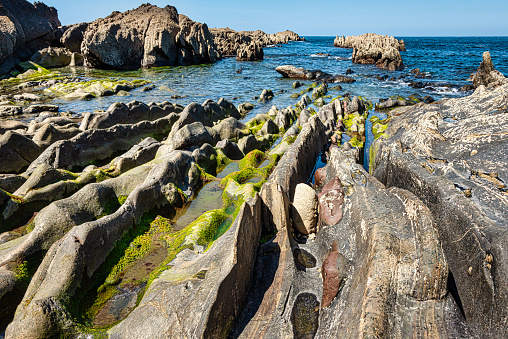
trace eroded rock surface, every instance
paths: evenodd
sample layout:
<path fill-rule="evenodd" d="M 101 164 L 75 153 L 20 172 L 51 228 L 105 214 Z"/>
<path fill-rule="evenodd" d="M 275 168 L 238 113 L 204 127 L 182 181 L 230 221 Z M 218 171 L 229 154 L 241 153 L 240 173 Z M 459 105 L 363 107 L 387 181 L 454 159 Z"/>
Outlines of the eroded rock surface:
<path fill-rule="evenodd" d="M 338 37 L 338 35 L 334 41 L 334 46 L 345 48 L 353 48 L 353 54 L 352 59 L 354 63 L 367 64 L 375 64 L 377 67 L 393 71 L 403 69 L 403 62 L 399 51 L 405 51 L 405 45 L 403 40 L 398 40 L 392 37 L 379 35 L 372 33 L 368 33 L 358 36 Z"/>
<path fill-rule="evenodd" d="M 290 65 L 285 65 L 276 67 L 276 71 L 282 75 L 287 78 L 291 78 L 307 80 L 317 80 L 332 83 L 352 83 L 356 81 L 353 78 L 341 75 L 331 75 L 327 73 L 317 70 L 306 70 L 303 68 L 298 68 L 294 66 Z"/>
<path fill-rule="evenodd" d="M 197 23 L 183 15 L 179 15 L 175 7 L 169 6 L 161 8 L 149 4 L 145 4 L 137 8 L 123 13 L 114 12 L 108 17 L 89 23 L 86 29 L 81 47 L 81 51 L 85 59 L 85 65 L 97 68 L 110 68 L 123 70 L 173 65 L 188 65 L 215 62 L 221 58 L 206 24 Z"/>
<path fill-rule="evenodd" d="M 372 147 L 373 160 L 371 172 L 388 187 L 396 187 L 410 191 L 427 205 L 435 222 L 456 290 L 454 297 L 464 313 L 467 324 L 481 337 L 498 337 L 506 334 L 507 300 L 506 294 L 508 279 L 506 254 L 507 244 L 506 230 L 508 217 L 508 204 L 505 184 L 508 180 L 507 165 L 508 153 L 506 127 L 508 116 L 506 109 L 508 102 L 508 86 L 504 85 L 491 90 L 480 85 L 471 96 L 457 99 L 451 99 L 428 105 L 419 104 L 410 108 L 396 110 L 386 132 L 387 136 L 376 141 Z"/>

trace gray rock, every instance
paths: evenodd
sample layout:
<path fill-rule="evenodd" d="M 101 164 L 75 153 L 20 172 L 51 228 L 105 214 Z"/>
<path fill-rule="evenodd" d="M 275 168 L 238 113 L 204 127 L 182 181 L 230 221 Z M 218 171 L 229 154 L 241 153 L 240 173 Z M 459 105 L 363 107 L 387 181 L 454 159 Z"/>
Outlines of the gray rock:
<path fill-rule="evenodd" d="M 236 60 L 239 61 L 256 61 L 263 60 L 264 56 L 263 49 L 262 45 L 252 42 L 247 46 L 241 47 L 237 50 L 237 55 Z"/>
<path fill-rule="evenodd" d="M 114 12 L 108 17 L 89 23 L 84 34 L 81 50 L 84 56 L 86 66 L 98 68 L 111 68 L 125 70 L 143 67 L 155 67 L 173 65 L 185 65 L 215 62 L 221 58 L 220 54 L 216 49 L 213 39 L 206 25 L 194 22 L 185 16 L 178 14 L 176 8 L 169 6 L 162 8 L 148 4 L 144 4 L 133 10 L 122 13 Z"/>
<path fill-rule="evenodd" d="M 324 72 L 317 70 L 308 70 L 290 65 L 284 65 L 276 67 L 276 71 L 282 75 L 287 78 L 293 78 L 297 79 L 310 80 L 321 81 L 329 83 L 352 83 L 356 81 L 352 78 L 347 76 L 339 75 L 334 76 Z"/>
<path fill-rule="evenodd" d="M 307 123 L 312 115 L 307 109 L 303 109 L 300 113 L 300 114 L 297 121 L 297 125 L 301 127 L 303 127 L 304 124 Z"/>
<path fill-rule="evenodd" d="M 254 109 L 254 105 L 250 103 L 246 102 L 247 103 L 243 103 L 238 106 L 238 110 L 240 113 L 240 114 L 244 115 L 250 111 Z"/>
<path fill-rule="evenodd" d="M 271 120 L 267 120 L 263 125 L 263 126 L 258 133 L 259 134 L 263 136 L 263 135 L 272 134 L 278 134 L 279 130 L 279 127 Z"/>
<path fill-rule="evenodd" d="M 48 47 L 36 52 L 30 60 L 41 66 L 45 68 L 52 68 L 65 67 L 71 65 L 72 57 L 73 53 L 65 48 L 55 47 Z"/>
<path fill-rule="evenodd" d="M 477 71 L 474 75 L 472 81 L 475 89 L 481 85 L 491 88 L 506 84 L 508 83 L 508 79 L 504 77 L 505 76 L 495 69 L 489 52 L 487 51 L 483 53 L 483 59 Z"/>
<path fill-rule="evenodd" d="M 14 120 L 0 120 L 0 134 L 4 134 L 6 132 L 10 130 L 26 130 L 28 126 L 26 123 L 20 121 Z"/>
<path fill-rule="evenodd" d="M 244 156 L 244 155 L 236 143 L 231 141 L 227 139 L 223 139 L 216 144 L 216 148 L 221 149 L 222 151 L 229 159 L 234 160 L 241 160 Z"/>
<path fill-rule="evenodd" d="M 82 132 L 79 128 L 75 127 L 62 127 L 48 123 L 47 123 L 37 130 L 37 131 L 31 140 L 39 146 L 42 151 L 57 141 L 70 139 L 75 136 Z"/>
<path fill-rule="evenodd" d="M 217 141 L 212 133 L 212 129 L 203 125 L 201 122 L 195 122 L 190 124 L 186 125 L 180 129 L 174 134 L 169 143 L 173 149 L 178 150 L 186 149 L 195 146 L 200 146 L 205 143 L 215 145 Z"/>
<path fill-rule="evenodd" d="M 8 131 L 0 136 L 0 157 L 2 160 L 0 163 L 0 173 L 20 173 L 33 161 L 37 158 L 41 151 L 38 145 L 28 138 L 18 133 L 10 131 Z"/>
<path fill-rule="evenodd" d="M 65 30 L 62 37 L 61 37 L 60 41 L 69 51 L 77 53 L 81 53 L 81 45 L 84 38 L 84 33 L 88 27 L 88 23 L 80 23 L 71 26 Z"/>
<path fill-rule="evenodd" d="M 273 99 L 274 96 L 273 92 L 269 89 L 264 89 L 261 94 L 259 98 L 259 101 L 265 101 Z"/>
<path fill-rule="evenodd" d="M 220 135 L 220 139 L 230 139 L 233 141 L 237 141 L 246 134 L 246 130 L 247 126 L 236 119 L 232 117 L 230 117 L 221 121 L 212 128 Z"/>
<path fill-rule="evenodd" d="M 242 138 L 238 141 L 238 147 L 243 154 L 247 154 L 253 150 L 258 148 L 258 142 L 256 138 L 252 135 L 249 135 Z"/>

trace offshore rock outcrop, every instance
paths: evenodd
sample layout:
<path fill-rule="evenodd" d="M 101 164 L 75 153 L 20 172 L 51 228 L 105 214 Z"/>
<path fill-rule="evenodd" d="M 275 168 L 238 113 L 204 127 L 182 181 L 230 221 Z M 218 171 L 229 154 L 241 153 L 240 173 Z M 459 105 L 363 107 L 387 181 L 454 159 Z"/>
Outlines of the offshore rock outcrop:
<path fill-rule="evenodd" d="M 257 46 L 262 49 L 264 47 L 270 45 L 285 44 L 291 41 L 300 41 L 305 40 L 297 34 L 291 31 L 280 32 L 273 34 L 267 34 L 260 30 L 252 31 L 237 31 L 227 28 L 212 28 L 210 30 L 213 36 L 214 41 L 218 49 L 224 57 L 229 57 L 238 56 L 239 52 L 252 44 Z"/>
<path fill-rule="evenodd" d="M 399 51 L 405 51 L 405 44 L 403 40 L 398 40 L 393 37 L 379 35 L 372 33 L 366 33 L 365 35 L 342 37 L 337 36 L 334 41 L 334 46 L 344 48 L 352 48 L 353 50 L 352 60 L 354 63 L 365 64 L 375 64 L 377 67 L 393 71 L 403 69 L 403 61 Z"/>
<path fill-rule="evenodd" d="M 347 76 L 339 75 L 333 75 L 317 70 L 308 70 L 291 65 L 284 65 L 276 67 L 276 71 L 280 74 L 287 78 L 293 78 L 297 79 L 310 80 L 323 81 L 329 83 L 352 83 L 356 81 L 352 78 Z"/>
<path fill-rule="evenodd" d="M 4 0 L 0 6 L 0 77 L 11 71 L 16 64 L 23 60 L 29 59 L 35 51 L 48 46 L 55 40 L 54 32 L 60 25 L 56 9 L 48 6 L 41 2 L 37 2 L 33 4 L 24 0 Z"/>
<path fill-rule="evenodd" d="M 85 65 L 90 67 L 126 70 L 144 67 L 153 67 L 173 65 L 188 65 L 215 62 L 221 58 L 206 24 L 194 22 L 184 15 L 179 15 L 175 7 L 169 6 L 161 8 L 149 4 L 145 4 L 137 8 L 123 13 L 114 12 L 109 16 L 89 23 L 83 34 L 83 41 L 81 45 L 81 51 L 85 59 Z M 79 40 L 79 27 L 72 30 L 78 30 L 75 34 Z"/>
<path fill-rule="evenodd" d="M 508 139 L 506 131 L 508 120 L 508 85 L 499 86 L 494 89 L 488 89 L 481 85 L 468 97 L 445 100 L 428 105 L 419 104 L 408 108 L 399 108 L 391 112 L 391 120 L 383 138 L 378 138 L 371 148 L 371 173 L 388 187 L 406 189 L 416 196 L 428 207 L 437 228 L 450 271 L 450 289 L 468 324 L 477 336 L 485 338 L 503 337 L 507 334 L 508 271 L 507 258 L 508 238 L 506 234 L 508 215 L 507 183 L 508 179 Z"/>
<path fill-rule="evenodd" d="M 472 78 L 474 89 L 482 85 L 489 88 L 494 88 L 508 83 L 508 79 L 501 73 L 495 69 L 489 51 L 484 52 L 482 57 L 482 61 L 476 72 Z"/>

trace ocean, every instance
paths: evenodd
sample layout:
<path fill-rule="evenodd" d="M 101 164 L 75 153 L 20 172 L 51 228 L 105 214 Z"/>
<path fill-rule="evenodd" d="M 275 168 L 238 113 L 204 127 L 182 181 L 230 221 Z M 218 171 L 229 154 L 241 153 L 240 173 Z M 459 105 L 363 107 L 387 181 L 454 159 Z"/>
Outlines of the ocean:
<path fill-rule="evenodd" d="M 106 110 L 114 101 L 127 102 L 138 100 L 146 103 L 168 101 L 186 105 L 192 102 L 202 103 L 207 99 L 217 100 L 223 97 L 238 105 L 244 102 L 251 102 L 257 106 L 244 120 L 246 121 L 260 113 L 266 113 L 272 105 L 282 108 L 295 104 L 298 100 L 290 97 L 291 93 L 300 92 L 302 88 L 292 90 L 293 79 L 285 79 L 275 71 L 276 66 L 289 64 L 308 69 L 317 69 L 333 74 L 344 74 L 349 67 L 354 73 L 350 75 L 357 81 L 351 84 L 341 84 L 342 90 L 328 93 L 333 97 L 347 92 L 353 95 L 360 95 L 373 102 L 396 95 L 407 97 L 411 94 L 429 95 L 436 99 L 465 96 L 471 92 L 459 92 L 460 87 L 469 83 L 466 79 L 476 70 L 480 63 L 484 51 L 490 51 L 495 68 L 508 76 L 508 37 L 396 37 L 405 41 L 406 51 L 401 53 L 405 67 L 402 71 L 389 72 L 370 65 L 353 64 L 351 60 L 352 50 L 333 47 L 334 36 L 307 36 L 305 41 L 264 48 L 264 60 L 256 62 L 240 62 L 232 58 L 227 58 L 214 64 L 191 66 L 154 68 L 127 72 L 96 70 L 89 70 L 82 68 L 64 68 L 59 70 L 64 74 L 73 75 L 84 79 L 105 78 L 131 79 L 139 78 L 151 80 L 156 87 L 153 91 L 143 92 L 138 88 L 125 97 L 113 96 L 84 101 L 67 101 L 61 98 L 52 102 L 59 105 L 61 111 L 70 111 L 78 115 L 96 110 Z M 265 103 L 258 103 L 255 97 L 259 96 L 263 89 L 271 89 L 275 95 L 274 99 Z M 372 141 L 369 121 L 366 126 L 369 133 L 365 150 L 365 161 L 368 165 L 368 149 Z M 431 83 L 424 88 L 415 89 L 408 85 L 413 81 Z M 415 67 L 426 74 L 426 78 L 416 78 L 410 72 Z M 386 117 L 385 113 L 370 112 L 382 118 Z M 391 80 L 378 80 L 387 75 Z"/>

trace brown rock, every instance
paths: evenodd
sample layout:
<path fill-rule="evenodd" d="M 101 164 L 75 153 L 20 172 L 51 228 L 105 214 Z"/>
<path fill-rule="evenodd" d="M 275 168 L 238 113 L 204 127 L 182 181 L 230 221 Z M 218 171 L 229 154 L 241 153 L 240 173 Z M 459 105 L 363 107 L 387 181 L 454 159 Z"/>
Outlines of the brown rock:
<path fill-rule="evenodd" d="M 318 195 L 321 219 L 325 221 L 329 225 L 334 225 L 338 223 L 342 218 L 343 213 L 342 210 L 342 204 L 344 201 L 344 192 L 342 188 L 340 179 L 337 176 L 326 184 Z"/>
<path fill-rule="evenodd" d="M 323 292 L 321 308 L 329 307 L 337 295 L 346 276 L 347 259 L 338 250 L 338 243 L 335 239 L 332 246 L 332 251 L 328 254 L 327 258 L 323 261 L 322 268 L 323 288 Z"/>

